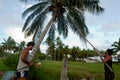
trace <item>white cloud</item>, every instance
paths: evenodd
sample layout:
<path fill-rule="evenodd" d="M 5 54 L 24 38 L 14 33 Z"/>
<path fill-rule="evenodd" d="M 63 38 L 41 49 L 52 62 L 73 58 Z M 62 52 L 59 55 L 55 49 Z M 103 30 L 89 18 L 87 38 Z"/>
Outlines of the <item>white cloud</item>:
<path fill-rule="evenodd" d="M 32 36 L 28 37 L 29 38 L 24 38 L 24 34 L 22 33 L 21 28 L 17 27 L 12 28 L 14 27 L 10 27 L 6 29 L 8 30 L 5 31 L 5 34 L 12 37 L 16 42 L 20 42 L 23 41 L 28 42 L 32 40 Z"/>
<path fill-rule="evenodd" d="M 1 24 L 0 25 L 3 27 L 8 27 L 12 26 L 13 27 L 17 26 L 21 26 L 23 21 L 22 20 L 20 16 L 13 14 L 12 15 L 10 14 L 5 13 L 4 15 L 0 16 L 0 22 Z"/>
<path fill-rule="evenodd" d="M 105 49 L 110 48 L 110 46 L 113 42 L 108 39 L 108 40 L 104 38 L 104 34 L 99 31 L 99 32 L 94 29 L 89 30 L 92 32 L 87 36 L 87 38 L 91 44 L 99 50 L 107 50 Z M 88 49 L 93 49 L 91 45 L 87 42 L 87 47 L 86 46 L 80 39 L 78 36 L 71 31 L 70 32 L 67 38 L 63 40 L 63 44 L 64 43 L 67 45 L 69 45 L 69 47 L 77 46 L 82 49 L 87 49 L 90 48 Z"/>
<path fill-rule="evenodd" d="M 115 32 L 120 30 L 120 24 L 116 23 L 109 23 L 107 24 L 103 24 L 103 25 L 100 30 L 103 32 Z"/>
<path fill-rule="evenodd" d="M 25 41 L 26 43 L 30 41 L 32 41 L 32 37 L 34 36 L 31 36 L 27 38 L 24 37 L 24 32 L 23 34 L 20 27 L 16 27 L 12 28 L 14 27 L 10 27 L 6 29 L 8 30 L 5 31 L 5 33 L 7 36 L 11 36 L 16 42 L 20 43 L 21 41 Z M 40 46 L 41 51 L 45 53 L 45 52 L 47 48 L 47 46 L 42 44 Z M 1 36 L 0 39 L 1 41 Z"/>
<path fill-rule="evenodd" d="M 63 42 L 64 44 L 69 46 L 70 48 L 74 46 L 77 46 L 82 49 L 85 48 L 86 48 L 85 43 L 81 41 L 81 40 L 78 35 L 75 34 L 70 30 L 67 38 L 63 40 Z"/>
<path fill-rule="evenodd" d="M 119 28 L 120 24 L 114 23 L 110 23 L 108 24 L 104 24 L 99 28 L 101 29 L 96 30 L 102 33 L 104 35 L 102 37 L 106 40 L 110 40 L 108 41 L 113 42 L 119 38 L 120 33 L 119 29 L 120 31 L 120 26 Z M 114 35 L 114 39 L 113 37 Z"/>

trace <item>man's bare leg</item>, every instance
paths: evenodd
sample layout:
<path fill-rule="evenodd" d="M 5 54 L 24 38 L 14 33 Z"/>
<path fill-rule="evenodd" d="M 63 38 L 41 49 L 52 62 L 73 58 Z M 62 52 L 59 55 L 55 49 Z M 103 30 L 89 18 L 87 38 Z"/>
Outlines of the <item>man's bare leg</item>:
<path fill-rule="evenodd" d="M 21 80 L 25 80 L 27 79 L 23 77 L 21 78 L 19 79 Z"/>

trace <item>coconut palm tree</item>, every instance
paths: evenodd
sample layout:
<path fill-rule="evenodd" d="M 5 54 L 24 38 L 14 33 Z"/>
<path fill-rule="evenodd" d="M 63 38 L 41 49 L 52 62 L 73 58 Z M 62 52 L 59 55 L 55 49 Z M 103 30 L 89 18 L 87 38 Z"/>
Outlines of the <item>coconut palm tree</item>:
<path fill-rule="evenodd" d="M 16 46 L 16 42 L 15 41 L 12 37 L 8 37 L 7 41 L 5 38 L 4 41 L 5 42 L 0 43 L 3 45 L 1 45 L 7 54 L 8 53 L 11 51 L 14 51 Z"/>
<path fill-rule="evenodd" d="M 46 45 L 48 45 L 47 54 L 49 55 L 50 53 L 51 57 L 51 60 L 56 60 L 55 49 L 55 43 L 52 41 L 51 41 L 50 37 L 48 37 L 45 42 Z"/>
<path fill-rule="evenodd" d="M 116 41 L 111 45 L 113 48 L 114 53 L 116 53 L 120 51 L 120 37 L 117 43 L 117 41 Z M 120 52 L 117 57 L 118 57 L 118 62 L 120 62 Z"/>
<path fill-rule="evenodd" d="M 64 53 L 64 49 L 65 43 L 64 45 L 62 41 L 59 36 L 58 38 L 57 36 L 56 41 L 56 52 L 57 60 L 62 60 Z"/>
<path fill-rule="evenodd" d="M 33 38 L 35 39 L 36 36 L 40 36 L 40 37 L 34 48 L 32 52 L 32 54 L 36 54 L 35 53 L 39 47 L 44 37 L 48 31 L 48 30 L 52 30 L 52 31 L 56 30 L 53 28 L 57 28 L 56 29 L 61 36 L 62 34 L 64 38 L 66 38 L 68 34 L 68 29 L 70 28 L 75 33 L 84 41 L 86 36 L 89 32 L 87 27 L 85 23 L 85 21 L 84 12 L 87 11 L 94 14 L 97 13 L 97 14 L 102 13 L 104 9 L 103 8 L 99 6 L 99 0 L 38 0 L 38 3 L 36 4 L 24 11 L 23 16 L 24 18 L 27 14 L 28 16 L 24 25 L 23 30 L 24 31 L 26 36 L 33 34 L 34 36 Z M 51 18 L 49 22 L 47 24 L 45 28 L 44 29 L 44 24 L 43 24 L 46 20 L 47 18 L 48 20 L 47 15 L 51 13 Z M 51 37 L 55 36 L 53 35 L 55 34 L 51 32 Z M 29 0 L 20 0 L 23 1 L 31 1 Z M 67 80 L 65 77 L 64 80 Z M 29 14 L 31 15 L 28 15 Z"/>
<path fill-rule="evenodd" d="M 120 37 L 117 43 L 117 41 L 112 44 L 111 46 L 115 47 L 113 49 L 113 50 L 115 53 L 119 51 L 120 51 Z"/>
<path fill-rule="evenodd" d="M 32 34 L 34 35 L 33 39 L 34 38 L 37 36 L 41 36 L 38 43 L 37 42 L 37 46 L 38 48 L 41 43 L 48 30 L 54 30 L 50 33 L 52 38 L 54 35 L 54 33 L 52 33 L 55 29 L 55 24 L 57 24 L 57 26 L 56 28 L 59 34 L 61 34 L 65 37 L 67 37 L 68 33 L 68 28 L 71 28 L 73 32 L 80 36 L 81 38 L 85 40 L 84 38 L 89 32 L 87 26 L 85 24 L 85 19 L 83 14 L 82 13 L 86 11 L 88 11 L 92 13 L 98 13 L 96 14 L 103 12 L 104 9 L 99 6 L 99 0 L 39 0 L 39 2 L 31 7 L 24 11 L 23 16 L 24 18 L 26 15 L 28 15 L 28 17 L 24 25 L 23 30 L 24 31 L 26 36 L 28 36 Z M 45 22 L 47 17 L 46 16 L 51 13 L 51 18 L 44 30 L 43 32 L 44 25 L 43 23 Z M 23 1 L 30 1 L 28 0 L 20 0 Z M 30 13 L 30 15 L 29 16 L 28 14 Z M 54 27 L 54 28 L 52 27 L 53 25 Z M 41 32 L 42 34 L 42 35 L 40 34 Z M 52 28 L 54 29 L 51 29 Z"/>
<path fill-rule="evenodd" d="M 71 51 L 71 55 L 72 55 L 74 62 L 76 60 L 77 62 L 78 55 L 80 52 L 80 51 L 79 47 L 74 47 L 76 46 L 72 47 Z"/>
<path fill-rule="evenodd" d="M 21 52 L 24 47 L 25 49 L 26 43 L 27 42 L 23 41 L 19 42 L 21 43 L 17 43 L 16 49 L 16 53 L 17 51 L 20 55 L 20 50 Z"/>

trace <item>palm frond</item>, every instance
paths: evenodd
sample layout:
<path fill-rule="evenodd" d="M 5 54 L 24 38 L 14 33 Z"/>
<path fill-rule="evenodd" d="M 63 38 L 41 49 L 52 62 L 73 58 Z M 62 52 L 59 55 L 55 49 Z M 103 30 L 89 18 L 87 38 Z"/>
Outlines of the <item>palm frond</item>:
<path fill-rule="evenodd" d="M 120 45 L 118 42 L 114 42 L 111 46 L 115 47 L 119 47 Z"/>
<path fill-rule="evenodd" d="M 55 29 L 55 25 L 54 22 L 51 26 L 51 28 L 49 29 L 48 38 L 51 40 L 49 41 L 54 41 L 55 37 L 55 33 L 56 27 Z"/>
<path fill-rule="evenodd" d="M 118 41 L 119 42 L 115 41 L 111 46 L 113 47 L 113 50 L 116 54 L 116 52 L 120 51 L 120 37 Z"/>
<path fill-rule="evenodd" d="M 103 9 L 99 4 L 100 3 L 99 0 L 65 0 L 65 3 L 67 7 L 73 7 L 78 8 L 81 12 L 81 10 L 90 12 L 91 13 L 95 14 L 99 14 L 103 12 L 104 11 L 104 7 Z"/>
<path fill-rule="evenodd" d="M 40 12 L 42 9 L 43 11 L 43 9 L 47 4 L 48 6 L 48 2 L 43 2 L 36 4 L 28 8 L 23 12 L 22 17 L 22 18 L 26 17 L 27 14 L 31 12 L 33 12 L 39 8 Z M 40 9 L 41 7 L 41 10 Z"/>
<path fill-rule="evenodd" d="M 41 4 L 42 5 L 38 7 L 40 8 L 38 8 L 34 11 L 32 11 L 34 12 L 30 14 L 26 20 L 26 22 L 24 24 L 22 31 L 24 31 L 30 23 L 31 20 L 32 22 L 33 18 L 34 18 L 39 14 L 45 9 L 46 5 L 47 2 L 45 2 Z"/>
<path fill-rule="evenodd" d="M 37 16 L 36 17 L 31 24 L 25 31 L 25 34 L 29 36 L 31 32 L 32 34 L 35 33 L 36 30 L 37 29 L 39 29 L 37 27 L 41 27 L 42 26 L 44 21 L 46 17 L 46 13 L 50 10 L 48 8 L 46 9 L 41 13 Z M 34 36 L 35 35 L 37 34 L 34 34 Z M 41 29 L 42 28 L 40 28 L 40 29 Z"/>
<path fill-rule="evenodd" d="M 65 0 L 65 3 L 67 7 L 69 6 L 70 7 L 75 6 L 73 7 L 77 7 L 77 5 L 81 5 L 80 2 L 84 1 L 82 0 Z"/>
<path fill-rule="evenodd" d="M 58 19 L 58 30 L 59 34 L 62 34 L 64 38 L 66 38 L 68 34 L 68 29 L 67 22 L 64 15 L 62 13 Z"/>
<path fill-rule="evenodd" d="M 39 28 L 38 26 L 34 33 L 35 34 L 37 35 L 33 35 L 33 41 L 36 42 L 42 33 L 42 31 L 43 27 L 41 25 Z M 38 33 L 39 33 L 39 34 L 38 35 Z"/>
<path fill-rule="evenodd" d="M 30 28 L 27 28 L 24 34 L 25 34 L 25 37 L 27 37 L 31 35 L 32 33 L 30 30 Z"/>
<path fill-rule="evenodd" d="M 83 37 L 84 36 L 85 37 L 89 32 L 87 26 L 85 24 L 84 17 L 77 9 L 71 8 L 69 10 L 69 14 L 68 12 L 69 16 L 68 14 L 67 16 L 72 24 L 77 27 L 78 27 L 80 31 L 80 35 Z"/>
<path fill-rule="evenodd" d="M 105 10 L 98 4 L 100 3 L 99 0 L 84 0 L 84 3 L 83 8 L 89 12 L 95 14 L 99 14 L 103 12 Z"/>

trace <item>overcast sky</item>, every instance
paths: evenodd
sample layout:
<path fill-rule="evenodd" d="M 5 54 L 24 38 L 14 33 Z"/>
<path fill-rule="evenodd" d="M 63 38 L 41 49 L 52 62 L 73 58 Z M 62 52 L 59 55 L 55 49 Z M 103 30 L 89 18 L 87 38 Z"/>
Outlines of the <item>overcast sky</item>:
<path fill-rule="evenodd" d="M 104 50 L 108 48 L 111 48 L 111 44 L 113 44 L 113 42 L 118 41 L 118 40 L 120 37 L 120 20 L 119 16 L 120 12 L 119 8 L 120 6 L 120 0 L 100 0 L 100 5 L 105 9 L 104 13 L 100 14 L 101 15 L 96 15 L 90 14 L 86 12 L 85 16 L 86 22 L 87 25 L 90 32 L 90 33 L 87 37 L 88 40 L 99 50 Z M 0 0 L 0 34 L 0 42 L 4 41 L 2 40 L 4 39 L 6 39 L 10 36 L 12 36 L 16 42 L 20 42 L 24 40 L 24 41 L 28 42 L 31 41 L 31 37 L 25 39 L 23 33 L 21 31 L 25 20 L 24 18 L 23 20 L 21 16 L 23 11 L 29 6 L 31 6 L 28 4 L 20 3 L 19 0 Z M 87 49 L 88 49 L 88 48 L 92 49 L 92 47 L 88 44 L 87 43 L 87 48 L 86 47 L 85 45 L 81 43 L 80 39 L 70 31 L 70 32 L 67 39 L 63 40 L 64 43 L 70 47 L 74 46 L 78 46 L 83 49 L 83 48 Z M 46 46 L 45 45 L 41 45 L 41 50 L 45 51 Z M 11 2 L 8 2 L 9 1 Z"/>

